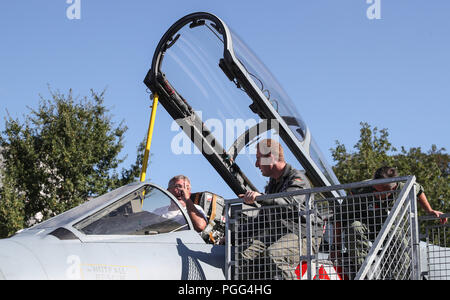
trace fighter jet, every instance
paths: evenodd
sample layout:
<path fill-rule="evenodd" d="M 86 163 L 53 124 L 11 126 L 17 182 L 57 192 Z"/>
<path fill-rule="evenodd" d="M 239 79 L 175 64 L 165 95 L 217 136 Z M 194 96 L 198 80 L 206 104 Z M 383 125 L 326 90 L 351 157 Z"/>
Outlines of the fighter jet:
<path fill-rule="evenodd" d="M 293 103 L 272 74 L 236 34 L 218 17 L 209 13 L 200 12 L 188 15 L 175 22 L 163 36 L 156 48 L 150 69 L 144 79 L 144 83 L 199 151 L 213 167 L 233 192 L 238 195 L 248 190 L 257 190 L 264 181 L 254 166 L 254 143 L 267 136 L 278 138 L 285 147 L 292 163 L 303 169 L 314 187 L 336 185 L 340 183 L 317 146 L 310 130 L 301 117 Z M 139 182 L 122 187 L 85 203 L 51 219 L 17 233 L 12 237 L 0 241 L 0 279 L 225 279 L 224 245 L 208 243 L 193 228 L 191 221 L 176 198 L 163 188 L 147 182 Z M 156 213 L 160 207 L 172 207 L 180 217 L 176 219 L 168 219 Z M 230 125 L 234 132 L 226 140 L 217 128 L 213 130 L 211 124 Z"/>
<path fill-rule="evenodd" d="M 126 279 L 223 279 L 223 247 L 206 243 L 194 229 L 190 219 L 181 208 L 179 202 L 165 189 L 149 183 L 134 183 L 120 188 L 94 199 L 30 228 L 20 231 L 11 238 L 0 240 L 0 279 L 72 279 L 98 280 L 109 279 L 113 280 Z M 179 213 L 180 217 L 175 219 L 167 219 L 156 213 L 158 208 L 173 206 L 172 213 Z"/>

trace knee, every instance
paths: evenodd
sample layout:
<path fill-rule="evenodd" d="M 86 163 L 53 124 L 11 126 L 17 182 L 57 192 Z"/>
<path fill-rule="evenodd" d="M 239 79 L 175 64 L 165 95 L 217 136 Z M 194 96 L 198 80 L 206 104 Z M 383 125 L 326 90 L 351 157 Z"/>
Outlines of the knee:
<path fill-rule="evenodd" d="M 354 222 L 350 224 L 349 228 L 351 231 L 364 233 L 366 230 L 366 225 L 359 221 L 354 221 Z"/>

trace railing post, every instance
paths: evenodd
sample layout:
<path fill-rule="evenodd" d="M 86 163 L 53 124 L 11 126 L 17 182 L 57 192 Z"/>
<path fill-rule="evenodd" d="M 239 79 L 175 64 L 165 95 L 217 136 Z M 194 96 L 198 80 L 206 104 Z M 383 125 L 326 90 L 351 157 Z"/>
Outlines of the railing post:
<path fill-rule="evenodd" d="M 412 278 L 410 279 L 416 280 L 420 279 L 421 272 L 420 249 L 420 242 L 419 235 L 418 220 L 417 207 L 416 196 L 417 190 L 416 192 L 414 184 L 409 194 L 409 198 L 411 202 L 410 207 L 411 211 L 410 213 L 411 219 L 410 217 L 411 227 L 410 225 L 411 230 L 411 234 L 412 240 L 411 239 L 412 247 Z"/>
<path fill-rule="evenodd" d="M 371 266 L 375 259 L 377 254 L 386 238 L 388 234 L 391 230 L 396 218 L 399 214 L 403 204 L 406 202 L 408 196 L 410 195 L 409 192 L 413 188 L 415 181 L 415 176 L 410 176 L 405 185 L 401 191 L 393 207 L 384 223 L 369 252 L 360 269 L 356 275 L 355 280 L 365 279 Z M 413 194 L 413 201 L 415 201 L 415 194 Z M 408 194 L 405 192 L 408 191 Z M 383 250 L 386 252 L 386 249 Z"/>
<path fill-rule="evenodd" d="M 311 194 L 307 194 L 305 198 L 306 207 L 306 211 L 304 212 L 299 211 L 299 216 L 305 213 L 306 217 L 306 252 L 307 272 L 307 276 L 308 280 L 312 280 L 312 269 L 311 256 L 312 252 L 311 229 Z M 302 258 L 304 257 L 302 254 L 303 244 L 303 240 L 301 230 L 301 223 L 299 219 L 298 223 L 299 231 L 299 253 L 300 257 L 299 261 L 301 266 Z M 297 204 L 298 209 L 301 207 Z"/>
<path fill-rule="evenodd" d="M 226 203 L 225 201 L 225 215 L 227 219 L 226 218 L 225 229 L 225 246 L 226 244 L 225 251 L 225 278 L 230 281 L 231 273 L 231 238 L 230 229 L 229 227 L 231 219 L 230 218 L 230 206 L 227 201 Z"/>

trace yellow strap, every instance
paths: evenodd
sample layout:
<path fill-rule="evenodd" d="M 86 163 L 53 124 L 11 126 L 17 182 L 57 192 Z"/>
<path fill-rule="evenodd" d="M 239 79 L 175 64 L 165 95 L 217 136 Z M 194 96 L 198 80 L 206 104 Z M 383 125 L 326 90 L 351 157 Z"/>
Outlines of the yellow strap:
<path fill-rule="evenodd" d="M 157 94 L 154 94 L 152 109 L 150 121 L 148 131 L 147 137 L 146 148 L 144 154 L 143 164 L 140 177 L 140 182 L 141 182 L 145 181 L 147 166 L 150 150 L 151 145 L 154 126 L 157 106 L 159 98 Z"/>
<path fill-rule="evenodd" d="M 214 243 L 215 243 L 215 240 L 213 236 L 212 232 L 210 232 L 209 235 L 210 240 Z"/>
<path fill-rule="evenodd" d="M 217 195 L 213 194 L 212 203 L 212 208 L 211 215 L 209 219 L 209 223 L 211 224 L 214 221 L 216 213 L 216 203 Z M 215 239 L 213 238 L 212 231 L 209 233 L 209 237 L 213 244 L 215 243 Z"/>

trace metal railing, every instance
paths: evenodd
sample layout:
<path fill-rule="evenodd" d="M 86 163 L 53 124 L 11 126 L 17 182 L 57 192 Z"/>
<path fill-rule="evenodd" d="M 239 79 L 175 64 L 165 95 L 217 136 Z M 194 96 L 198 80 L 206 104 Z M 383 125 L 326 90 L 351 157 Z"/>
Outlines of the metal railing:
<path fill-rule="evenodd" d="M 441 215 L 440 218 L 429 216 L 420 217 L 419 220 L 421 226 L 423 226 L 423 230 L 425 234 L 425 244 L 424 246 L 426 254 L 426 261 L 422 274 L 425 279 L 434 280 L 450 280 L 450 224 L 448 223 L 444 224 L 439 220 L 445 218 L 450 218 L 450 214 Z"/>
<path fill-rule="evenodd" d="M 267 279 L 329 279 L 346 280 L 369 279 L 420 279 L 421 272 L 417 210 L 416 205 L 415 176 L 370 181 L 260 196 L 256 200 L 287 198 L 291 204 L 282 206 L 266 206 L 250 207 L 242 204 L 242 199 L 226 200 L 227 221 L 226 226 L 226 275 L 228 279 L 244 280 Z M 403 188 L 382 192 L 363 192 L 374 185 L 399 183 Z M 324 197 L 332 191 L 345 191 L 349 191 L 348 195 L 339 197 Z"/>

